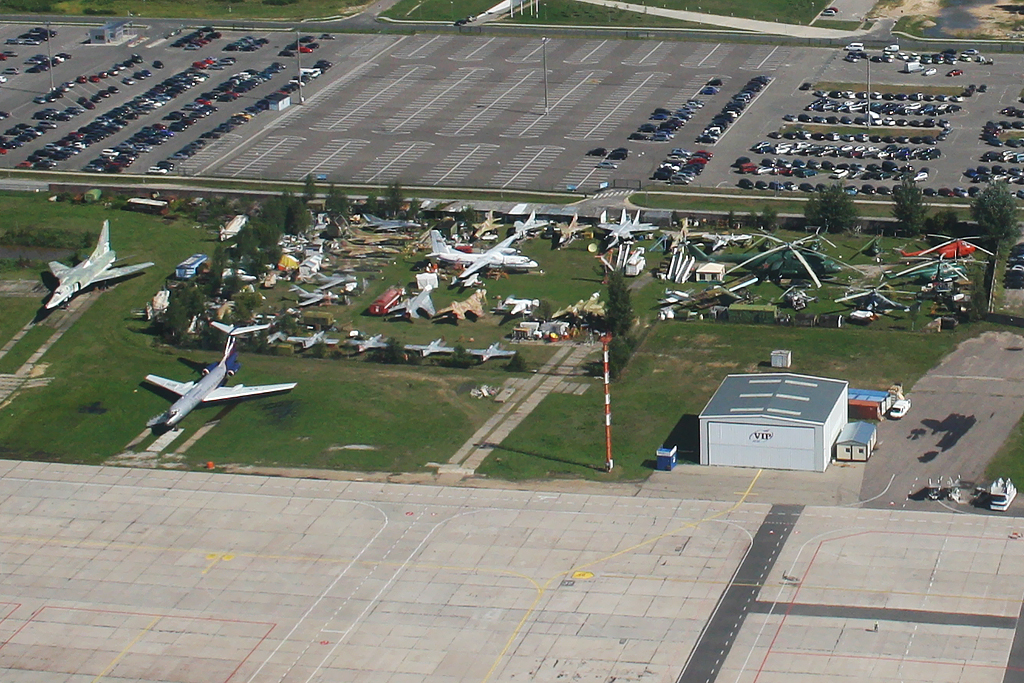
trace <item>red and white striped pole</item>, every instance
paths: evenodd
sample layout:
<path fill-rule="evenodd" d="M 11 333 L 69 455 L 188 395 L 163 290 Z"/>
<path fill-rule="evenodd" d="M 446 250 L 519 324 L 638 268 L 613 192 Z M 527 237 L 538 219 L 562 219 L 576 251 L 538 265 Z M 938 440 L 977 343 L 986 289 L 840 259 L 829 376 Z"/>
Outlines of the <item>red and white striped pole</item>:
<path fill-rule="evenodd" d="M 605 399 L 605 426 L 606 448 L 606 471 L 611 473 L 613 466 L 611 432 L 610 389 L 609 360 L 609 343 L 611 340 L 611 335 L 606 333 L 601 339 L 603 346 L 604 395 Z"/>

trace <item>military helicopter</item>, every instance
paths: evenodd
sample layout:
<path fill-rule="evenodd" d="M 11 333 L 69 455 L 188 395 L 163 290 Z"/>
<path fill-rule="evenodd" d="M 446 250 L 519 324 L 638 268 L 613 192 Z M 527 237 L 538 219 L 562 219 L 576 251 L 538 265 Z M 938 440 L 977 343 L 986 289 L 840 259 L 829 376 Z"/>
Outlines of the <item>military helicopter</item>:
<path fill-rule="evenodd" d="M 763 252 L 739 254 L 724 254 L 709 256 L 693 245 L 689 245 L 690 252 L 699 260 L 738 264 L 726 272 L 742 269 L 775 282 L 785 279 L 810 277 L 817 288 L 822 285 L 820 277 L 828 277 L 839 272 L 846 266 L 829 257 L 806 243 L 819 240 L 828 241 L 817 235 L 812 235 L 792 242 L 787 242 L 771 236 L 765 236 L 781 244 Z"/>

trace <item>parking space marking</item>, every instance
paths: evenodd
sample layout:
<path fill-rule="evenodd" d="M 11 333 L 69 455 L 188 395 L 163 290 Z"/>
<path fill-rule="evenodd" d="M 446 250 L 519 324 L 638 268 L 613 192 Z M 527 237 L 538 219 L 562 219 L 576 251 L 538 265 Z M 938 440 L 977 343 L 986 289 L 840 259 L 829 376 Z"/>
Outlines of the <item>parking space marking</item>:
<path fill-rule="evenodd" d="M 561 114 L 571 107 L 583 101 L 603 79 L 612 72 L 596 71 L 577 71 L 563 83 L 549 89 L 549 113 L 545 115 L 535 112 L 524 115 L 504 132 L 501 137 L 539 137 L 559 118 L 553 115 L 556 110 Z"/>
<path fill-rule="evenodd" d="M 212 166 L 224 159 L 229 150 L 240 144 L 245 139 L 242 135 L 235 133 L 225 133 L 221 137 L 202 148 L 185 163 L 179 163 L 179 166 L 193 166 L 197 169 L 195 175 L 203 174 Z"/>
<path fill-rule="evenodd" d="M 358 182 L 391 182 L 397 180 L 400 174 L 428 150 L 434 146 L 432 143 L 412 141 L 410 142 L 400 142 L 393 145 L 389 150 L 378 156 L 359 173 L 353 177 Z"/>
<path fill-rule="evenodd" d="M 529 42 L 512 56 L 505 60 L 511 63 L 541 63 L 543 59 L 543 41 L 535 43 Z"/>
<path fill-rule="evenodd" d="M 337 112 L 324 116 L 322 120 L 310 127 L 314 130 L 333 131 L 343 131 L 367 118 L 378 108 L 382 106 L 433 71 L 435 67 L 427 65 L 403 66 L 393 72 L 389 77 L 376 82 L 359 94 L 347 100 Z"/>
<path fill-rule="evenodd" d="M 523 149 L 500 171 L 493 176 L 490 184 L 503 189 L 509 187 L 524 188 L 530 187 L 543 170 L 547 168 L 566 148 L 558 146 L 528 146 Z"/>
<path fill-rule="evenodd" d="M 391 56 L 397 59 L 424 59 L 440 48 L 446 45 L 452 40 L 452 36 L 444 36 L 438 35 L 430 38 L 424 42 L 421 41 L 427 36 L 419 36 L 405 46 L 405 49 L 394 52 Z"/>
<path fill-rule="evenodd" d="M 378 132 L 392 134 L 405 134 L 430 120 L 452 106 L 476 83 L 485 79 L 493 72 L 491 68 L 460 68 L 407 105 L 399 114 L 385 121 Z"/>
<path fill-rule="evenodd" d="M 291 136 L 272 136 L 260 142 L 254 147 L 232 161 L 222 170 L 231 177 L 256 177 L 272 167 L 276 161 L 280 160 L 305 141 L 305 137 Z"/>
<path fill-rule="evenodd" d="M 585 140 L 595 137 L 607 137 L 631 114 L 635 111 L 639 103 L 643 101 L 669 77 L 668 73 L 654 72 L 646 75 L 638 85 L 632 87 L 628 84 L 622 86 L 609 98 L 596 107 L 591 112 L 566 138 L 574 140 Z"/>
<path fill-rule="evenodd" d="M 719 66 L 730 51 L 729 47 L 725 47 L 721 44 L 712 45 L 710 44 L 701 43 L 694 46 L 694 52 L 683 60 L 680 67 L 687 68 L 715 68 Z"/>
<path fill-rule="evenodd" d="M 601 183 L 608 181 L 610 174 L 610 169 L 601 169 L 597 168 L 597 161 L 591 156 L 580 161 L 576 168 L 564 177 L 564 182 L 566 186 L 575 186 L 578 190 L 589 191 L 596 191 Z"/>
<path fill-rule="evenodd" d="M 355 45 L 355 48 L 349 54 L 344 51 L 338 53 L 338 57 L 342 57 L 349 60 L 358 61 L 374 58 L 378 53 L 395 42 L 394 36 L 376 36 L 359 45 Z"/>
<path fill-rule="evenodd" d="M 615 41 L 605 40 L 600 42 L 594 41 L 588 41 L 564 60 L 566 64 L 594 64 L 599 63 L 606 58 L 616 45 Z"/>
<path fill-rule="evenodd" d="M 666 44 L 663 42 L 659 42 L 652 47 L 645 45 L 638 47 L 628 59 L 622 61 L 622 65 L 635 66 L 656 66 L 668 51 L 662 49 Z M 661 53 L 656 55 L 660 49 Z"/>
<path fill-rule="evenodd" d="M 306 159 L 298 164 L 284 176 L 289 179 L 301 179 L 311 175 L 334 172 L 349 162 L 353 156 L 369 144 L 369 140 L 353 139 L 336 139 L 328 142 Z"/>
<path fill-rule="evenodd" d="M 536 69 L 523 69 L 515 72 L 511 77 L 512 85 L 501 84 L 488 93 L 471 108 L 464 111 L 452 121 L 439 131 L 438 135 L 456 137 L 477 134 L 489 125 L 499 113 L 507 108 L 510 103 L 523 99 L 527 91 L 541 81 L 541 72 Z"/>
<path fill-rule="evenodd" d="M 465 48 L 448 57 L 451 61 L 480 61 L 489 56 L 499 47 L 506 42 L 506 39 L 500 39 L 495 37 L 491 37 L 481 42 L 481 39 L 473 39 Z"/>
<path fill-rule="evenodd" d="M 499 149 L 499 145 L 489 144 L 462 144 L 455 150 L 442 162 L 424 175 L 422 181 L 427 184 L 436 186 L 445 183 L 456 183 L 465 179 L 489 157 Z"/>
<path fill-rule="evenodd" d="M 740 68 L 744 70 L 776 70 L 789 58 L 790 50 L 779 46 L 763 46 L 756 49 Z"/>

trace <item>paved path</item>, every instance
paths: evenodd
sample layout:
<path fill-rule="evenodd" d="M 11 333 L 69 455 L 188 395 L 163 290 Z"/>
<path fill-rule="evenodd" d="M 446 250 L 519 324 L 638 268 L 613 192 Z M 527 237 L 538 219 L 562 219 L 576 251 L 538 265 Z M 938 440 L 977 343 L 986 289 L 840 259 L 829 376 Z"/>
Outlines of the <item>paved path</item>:
<path fill-rule="evenodd" d="M 596 350 L 597 345 L 583 344 L 559 348 L 549 361 L 534 375 L 521 383 L 516 392 L 490 419 L 486 421 L 452 457 L 447 465 L 439 467 L 439 473 L 472 474 L 480 464 L 537 406 L 549 394 L 560 386 L 566 377 L 575 373 L 584 359 Z"/>

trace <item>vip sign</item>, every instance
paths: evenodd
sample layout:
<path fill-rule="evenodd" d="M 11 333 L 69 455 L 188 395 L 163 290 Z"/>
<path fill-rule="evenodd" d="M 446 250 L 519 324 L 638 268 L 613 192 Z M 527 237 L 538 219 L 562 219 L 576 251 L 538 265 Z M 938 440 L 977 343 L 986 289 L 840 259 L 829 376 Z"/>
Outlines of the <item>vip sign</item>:
<path fill-rule="evenodd" d="M 766 442 L 771 440 L 774 436 L 772 430 L 756 430 L 749 435 L 749 440 L 753 442 Z"/>

